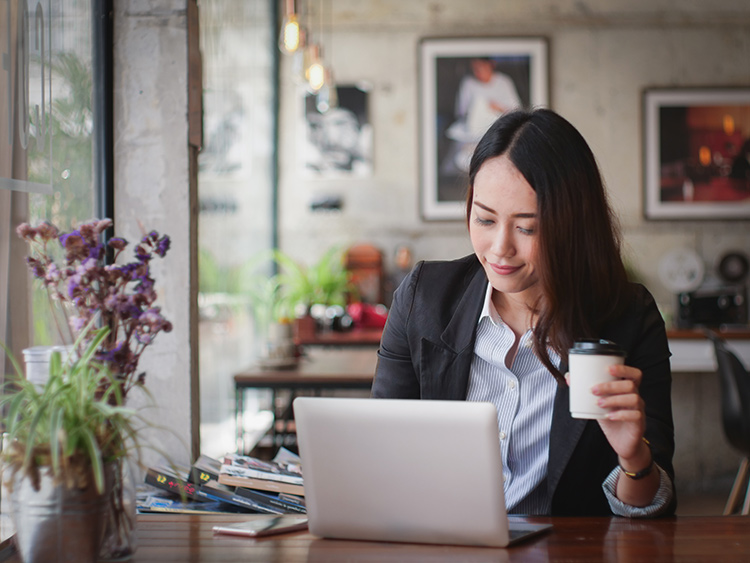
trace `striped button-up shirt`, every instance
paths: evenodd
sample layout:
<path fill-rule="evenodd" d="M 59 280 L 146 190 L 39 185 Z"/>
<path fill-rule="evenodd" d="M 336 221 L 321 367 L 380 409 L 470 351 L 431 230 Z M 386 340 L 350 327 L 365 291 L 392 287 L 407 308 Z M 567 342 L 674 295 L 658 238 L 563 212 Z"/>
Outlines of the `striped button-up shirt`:
<path fill-rule="evenodd" d="M 515 333 L 502 321 L 491 300 L 492 285 L 488 284 L 483 310 L 479 319 L 466 400 L 492 402 L 497 409 L 501 451 L 502 455 L 505 499 L 508 512 L 520 514 L 550 514 L 551 504 L 546 485 L 550 432 L 557 382 L 533 351 L 531 328 L 521 336 L 511 367 L 507 368 L 506 359 L 515 342 Z M 660 486 L 652 504 L 646 507 L 633 507 L 622 503 L 614 496 L 620 468 L 616 467 L 602 485 L 611 508 L 615 514 L 632 517 L 653 516 L 665 509 L 674 494 L 671 480 L 659 465 Z M 550 360 L 559 367 L 560 356 L 549 348 Z"/>
<path fill-rule="evenodd" d="M 478 325 L 475 346 L 475 353 L 470 372 L 467 400 L 491 402 L 496 406 L 503 464 L 505 499 L 509 511 L 528 514 L 548 514 L 550 509 L 545 487 L 553 406 L 557 385 L 555 380 L 533 351 L 531 329 L 521 336 L 515 357 L 509 369 L 506 364 L 506 357 L 515 342 L 515 334 L 501 319 L 491 302 L 491 288 L 490 284 Z M 557 364 L 560 356 L 550 351 L 550 359 Z"/>

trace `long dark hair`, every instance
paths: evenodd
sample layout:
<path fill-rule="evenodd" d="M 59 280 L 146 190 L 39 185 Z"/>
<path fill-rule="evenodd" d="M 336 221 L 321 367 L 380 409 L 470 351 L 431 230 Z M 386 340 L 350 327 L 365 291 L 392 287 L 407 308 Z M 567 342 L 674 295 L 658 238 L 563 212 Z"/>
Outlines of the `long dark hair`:
<path fill-rule="evenodd" d="M 538 262 L 542 295 L 541 302 L 536 305 L 537 321 L 534 331 L 534 346 L 537 354 L 548 369 L 559 379 L 563 374 L 552 363 L 546 350 L 549 344 L 564 360 L 575 339 L 597 337 L 602 325 L 620 313 L 626 305 L 630 289 L 621 256 L 619 227 L 609 204 L 596 160 L 586 141 L 573 125 L 556 113 L 547 109 L 530 110 L 516 110 L 499 117 L 481 139 L 471 159 L 469 174 L 470 181 L 467 196 L 467 221 L 470 221 L 475 177 L 482 165 L 489 159 L 504 155 L 512 162 L 536 193 L 538 221 Z"/>

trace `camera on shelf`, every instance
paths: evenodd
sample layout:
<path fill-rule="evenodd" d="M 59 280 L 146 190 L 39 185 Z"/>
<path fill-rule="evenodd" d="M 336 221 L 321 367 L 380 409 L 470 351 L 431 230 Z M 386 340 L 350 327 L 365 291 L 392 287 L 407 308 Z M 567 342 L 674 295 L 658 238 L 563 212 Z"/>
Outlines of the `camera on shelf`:
<path fill-rule="evenodd" d="M 678 305 L 678 313 L 676 321 L 679 328 L 691 328 L 697 326 L 717 327 L 726 326 L 745 326 L 748 322 L 748 314 L 746 286 L 734 286 L 709 289 L 700 289 L 690 292 L 682 292 L 677 295 Z"/>

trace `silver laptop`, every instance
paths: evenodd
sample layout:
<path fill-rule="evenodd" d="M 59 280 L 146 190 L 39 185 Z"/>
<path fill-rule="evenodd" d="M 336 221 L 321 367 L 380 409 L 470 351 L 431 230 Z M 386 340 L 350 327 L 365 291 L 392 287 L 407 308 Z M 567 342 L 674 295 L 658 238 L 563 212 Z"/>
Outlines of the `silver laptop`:
<path fill-rule="evenodd" d="M 504 501 L 501 454 L 499 444 L 496 409 L 492 404 L 471 402 L 344 398 L 299 397 L 293 401 L 310 532 L 321 537 L 385 541 L 503 547 L 547 529 L 551 525 L 509 522 Z"/>

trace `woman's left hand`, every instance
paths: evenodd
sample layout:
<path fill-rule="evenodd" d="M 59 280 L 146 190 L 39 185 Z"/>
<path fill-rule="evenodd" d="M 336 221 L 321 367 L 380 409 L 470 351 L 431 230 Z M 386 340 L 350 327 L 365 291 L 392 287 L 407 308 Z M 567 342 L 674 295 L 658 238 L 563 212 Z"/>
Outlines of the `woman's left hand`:
<path fill-rule="evenodd" d="M 645 404 L 638 391 L 642 376 L 641 370 L 630 366 L 620 365 L 614 365 L 609 368 L 610 373 L 613 377 L 612 381 L 594 386 L 592 392 L 599 397 L 598 403 L 601 407 L 611 409 L 606 418 L 598 421 L 608 441 L 622 461 L 635 458 L 642 454 L 643 440 L 646 425 Z"/>

